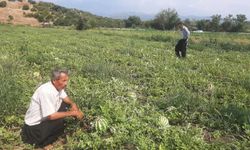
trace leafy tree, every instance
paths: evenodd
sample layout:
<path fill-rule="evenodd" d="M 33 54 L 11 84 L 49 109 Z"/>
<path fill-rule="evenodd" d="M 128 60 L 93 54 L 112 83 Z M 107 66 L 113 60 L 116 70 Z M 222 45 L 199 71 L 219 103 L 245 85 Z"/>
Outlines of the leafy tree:
<path fill-rule="evenodd" d="M 233 15 L 229 14 L 228 16 L 223 19 L 224 20 L 221 26 L 223 31 L 229 32 L 232 31 L 233 26 L 234 22 Z"/>
<path fill-rule="evenodd" d="M 144 24 L 142 26 L 145 28 L 151 28 L 153 24 L 153 20 L 148 20 L 150 21 L 145 21 L 141 24 Z"/>
<path fill-rule="evenodd" d="M 96 20 L 92 18 L 89 20 L 89 23 L 92 28 L 93 27 L 97 27 L 97 20 Z"/>
<path fill-rule="evenodd" d="M 89 24 L 87 19 L 85 18 L 79 18 L 79 19 L 76 25 L 76 30 L 85 30 L 90 28 L 91 27 L 90 24 Z"/>
<path fill-rule="evenodd" d="M 236 19 L 233 15 L 230 14 L 224 18 L 223 17 L 223 21 L 221 24 L 222 17 L 221 19 L 221 15 L 217 15 L 219 14 L 211 16 L 211 20 L 198 20 L 196 23 L 197 28 L 201 30 L 212 31 L 217 31 L 234 32 L 243 32 L 247 30 L 247 19 L 245 15 L 241 14 L 236 15 Z"/>
<path fill-rule="evenodd" d="M 200 20 L 198 20 L 196 24 L 197 28 L 197 29 L 202 30 L 209 31 L 210 29 L 210 20 L 204 19 Z"/>
<path fill-rule="evenodd" d="M 76 26 L 76 30 L 83 30 L 84 26 L 83 20 L 84 19 L 80 18 Z"/>
<path fill-rule="evenodd" d="M 245 31 L 246 30 L 247 22 L 247 17 L 246 16 L 242 14 L 237 14 L 239 15 L 236 15 L 235 23 L 235 27 L 233 28 L 237 29 L 233 31 L 240 32 Z"/>
<path fill-rule="evenodd" d="M 191 24 L 191 20 L 189 19 L 185 19 L 183 22 L 185 25 L 190 26 Z"/>
<path fill-rule="evenodd" d="M 211 16 L 212 20 L 211 19 L 210 27 L 212 31 L 219 31 L 220 29 L 221 15 L 217 15 L 219 14 Z"/>
<path fill-rule="evenodd" d="M 128 16 L 130 17 L 126 20 L 125 21 L 125 27 L 129 28 L 132 27 L 137 27 L 141 25 L 142 23 L 141 19 L 139 18 L 141 17 L 135 16 Z"/>
<path fill-rule="evenodd" d="M 169 8 L 165 10 L 163 10 L 157 14 L 153 22 L 153 27 L 157 29 L 164 30 L 170 30 L 174 28 L 176 23 L 181 20 L 180 19 L 178 16 L 178 14 L 175 9 L 171 9 Z"/>
<path fill-rule="evenodd" d="M 236 18 L 232 17 L 234 16 L 230 14 L 229 16 L 228 14 L 228 16 L 224 18 L 224 21 L 221 26 L 223 30 L 223 31 L 230 32 L 242 32 L 246 30 L 247 20 L 246 16 L 242 14 L 240 14 L 236 15 Z"/>
<path fill-rule="evenodd" d="M 250 21 L 247 21 L 246 24 L 246 31 L 249 32 L 250 32 Z"/>

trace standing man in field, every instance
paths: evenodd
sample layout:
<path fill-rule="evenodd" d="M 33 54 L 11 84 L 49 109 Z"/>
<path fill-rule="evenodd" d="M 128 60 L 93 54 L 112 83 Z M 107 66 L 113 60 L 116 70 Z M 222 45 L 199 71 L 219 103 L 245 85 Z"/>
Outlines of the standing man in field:
<path fill-rule="evenodd" d="M 56 69 L 52 71 L 51 81 L 44 84 L 37 88 L 32 97 L 30 105 L 26 113 L 25 118 L 25 122 L 24 126 L 22 130 L 22 138 L 25 143 L 33 144 L 37 147 L 44 147 L 44 149 L 49 149 L 53 146 L 51 144 L 61 135 L 63 134 L 64 130 L 64 123 L 63 118 L 68 117 L 75 117 L 79 119 L 83 119 L 83 113 L 79 109 L 77 105 L 68 97 L 64 89 L 66 88 L 69 78 L 68 71 L 61 69 Z M 71 107 L 69 111 L 67 111 L 67 107 Z"/>
<path fill-rule="evenodd" d="M 182 57 L 184 58 L 186 57 L 186 53 L 188 41 L 189 35 L 190 37 L 190 32 L 186 26 L 183 26 L 185 25 L 181 22 L 180 21 L 177 25 L 182 35 L 182 39 L 179 40 L 175 47 L 175 53 L 178 58 Z"/>

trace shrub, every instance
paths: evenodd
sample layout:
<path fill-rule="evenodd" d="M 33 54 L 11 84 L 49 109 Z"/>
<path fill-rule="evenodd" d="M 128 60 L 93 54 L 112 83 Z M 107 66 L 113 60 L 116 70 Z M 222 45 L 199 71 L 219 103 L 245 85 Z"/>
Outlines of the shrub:
<path fill-rule="evenodd" d="M 29 10 L 29 6 L 28 5 L 24 5 L 22 9 L 25 10 Z"/>
<path fill-rule="evenodd" d="M 1 1 L 0 3 L 0 7 L 6 7 L 7 6 L 7 2 L 5 1 Z"/>
<path fill-rule="evenodd" d="M 34 17 L 34 14 L 32 13 L 29 13 L 25 14 L 25 17 Z"/>
<path fill-rule="evenodd" d="M 14 19 L 15 18 L 11 15 L 8 16 L 10 21 Z"/>
<path fill-rule="evenodd" d="M 84 23 L 82 19 L 79 19 L 79 20 L 76 26 L 76 30 L 83 30 L 84 28 Z"/>
<path fill-rule="evenodd" d="M 34 8 L 31 8 L 32 13 L 33 12 L 37 11 L 37 9 L 33 7 Z"/>
<path fill-rule="evenodd" d="M 89 24 L 87 19 L 85 18 L 79 18 L 79 19 L 76 25 L 76 30 L 85 30 L 90 28 L 91 27 L 90 24 Z"/>

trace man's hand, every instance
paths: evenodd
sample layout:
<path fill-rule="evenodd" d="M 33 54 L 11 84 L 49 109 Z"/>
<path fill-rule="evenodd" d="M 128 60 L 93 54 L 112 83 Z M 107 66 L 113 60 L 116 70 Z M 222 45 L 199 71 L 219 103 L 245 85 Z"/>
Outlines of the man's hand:
<path fill-rule="evenodd" d="M 82 120 L 84 116 L 83 112 L 79 111 L 77 112 L 79 112 L 77 118 L 78 120 Z"/>
<path fill-rule="evenodd" d="M 80 111 L 78 110 L 74 111 L 72 110 L 70 111 L 72 115 L 73 116 L 80 120 L 84 117 L 84 114 Z"/>
<path fill-rule="evenodd" d="M 70 111 L 71 112 L 69 112 L 71 116 L 75 117 L 80 120 L 84 117 L 84 115 L 80 110 L 76 104 L 77 103 L 75 103 L 68 97 L 67 97 L 63 99 L 65 103 L 69 104 L 71 106 Z"/>

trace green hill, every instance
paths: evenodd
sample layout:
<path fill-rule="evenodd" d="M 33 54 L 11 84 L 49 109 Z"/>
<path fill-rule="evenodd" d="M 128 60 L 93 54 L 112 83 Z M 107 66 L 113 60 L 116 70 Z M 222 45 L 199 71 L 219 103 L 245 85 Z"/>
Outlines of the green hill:
<path fill-rule="evenodd" d="M 104 27 L 108 27 L 119 28 L 125 26 L 123 20 L 115 19 L 104 17 L 94 15 L 88 12 L 82 11 L 75 9 L 71 9 L 56 5 L 52 3 L 42 2 L 37 2 L 30 0 L 9 0 L 11 1 L 4 0 L 0 0 L 1 4 L 0 9 L 0 22 L 3 23 L 22 25 L 38 26 L 42 25 L 45 26 L 49 26 L 53 25 L 58 26 L 76 26 L 81 20 L 83 23 L 85 28 Z"/>
<path fill-rule="evenodd" d="M 53 22 L 54 25 L 64 26 L 68 26 L 75 25 L 77 24 L 80 18 L 83 19 L 87 26 L 94 27 L 124 27 L 124 22 L 121 20 L 117 19 L 113 19 L 94 15 L 88 12 L 82 11 L 75 9 L 70 9 L 50 3 L 44 2 L 41 2 L 33 4 L 33 9 L 32 7 L 33 14 L 29 14 L 28 16 L 32 16 L 36 18 L 41 22 Z"/>

